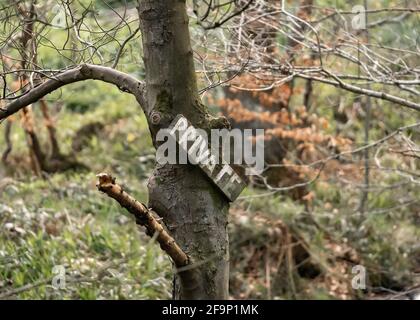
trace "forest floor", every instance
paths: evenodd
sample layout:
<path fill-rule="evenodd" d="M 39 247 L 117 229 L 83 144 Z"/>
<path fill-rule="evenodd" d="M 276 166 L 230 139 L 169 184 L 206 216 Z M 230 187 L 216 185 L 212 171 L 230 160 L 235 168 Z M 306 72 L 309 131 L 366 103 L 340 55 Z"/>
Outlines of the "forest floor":
<path fill-rule="evenodd" d="M 166 299 L 171 297 L 172 269 L 169 259 L 152 240 L 145 236 L 126 212 L 96 189 L 96 173 L 105 172 L 112 174 L 126 190 L 142 202 L 147 203 L 147 179 L 153 167 L 153 150 L 144 116 L 130 97 L 113 91 L 109 99 L 95 102 L 97 106 L 86 109 L 55 109 L 60 145 L 63 153 L 77 157 L 88 169 L 62 172 L 38 177 L 31 174 L 23 131 L 16 120 L 12 132 L 13 147 L 8 166 L 0 166 L 0 298 L 37 299 Z M 310 211 L 301 203 L 291 200 L 286 194 L 266 195 L 264 190 L 248 187 L 230 210 L 231 297 L 237 299 L 257 298 L 262 299 L 342 299 L 378 297 L 387 293 L 387 298 L 406 297 L 420 285 L 419 211 L 416 205 L 390 211 L 379 211 L 395 205 L 387 202 L 387 194 L 376 200 L 375 214 L 368 215 L 360 226 L 359 217 L 349 210 L 355 191 L 336 188 L 321 182 L 312 188 L 316 197 Z M 363 290 L 353 289 L 353 266 L 363 265 L 367 273 L 367 287 Z M 59 289 L 54 288 L 54 279 L 58 270 L 65 270 L 65 284 Z M 37 129 L 46 149 L 47 134 L 41 123 L 37 123 Z M 5 144 L 0 137 L 0 147 Z"/>

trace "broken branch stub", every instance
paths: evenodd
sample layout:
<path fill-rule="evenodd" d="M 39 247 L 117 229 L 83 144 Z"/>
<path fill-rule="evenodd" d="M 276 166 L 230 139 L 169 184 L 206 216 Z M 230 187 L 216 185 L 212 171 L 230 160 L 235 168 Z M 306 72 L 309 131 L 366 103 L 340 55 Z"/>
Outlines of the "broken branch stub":
<path fill-rule="evenodd" d="M 144 226 L 146 229 L 146 234 L 152 237 L 157 234 L 156 239 L 160 246 L 171 258 L 177 267 L 184 267 L 190 262 L 188 257 L 179 246 L 158 221 L 154 216 L 154 212 L 125 192 L 121 186 L 117 184 L 112 176 L 106 173 L 97 174 L 98 180 L 97 186 L 98 190 L 106 194 L 117 201 L 120 205 L 134 215 L 137 224 Z"/>

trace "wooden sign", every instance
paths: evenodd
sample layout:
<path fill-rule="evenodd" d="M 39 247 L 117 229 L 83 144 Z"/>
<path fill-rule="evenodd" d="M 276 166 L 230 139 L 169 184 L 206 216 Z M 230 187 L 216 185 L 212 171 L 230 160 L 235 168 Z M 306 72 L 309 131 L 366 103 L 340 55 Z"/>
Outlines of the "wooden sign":
<path fill-rule="evenodd" d="M 182 150 L 188 158 L 188 162 L 199 166 L 216 186 L 220 189 L 231 202 L 235 200 L 246 186 L 244 182 L 228 163 L 221 157 L 217 157 L 212 153 L 206 136 L 189 123 L 189 121 L 182 115 L 178 115 L 171 124 L 169 128 L 169 134 L 177 143 L 182 153 Z"/>

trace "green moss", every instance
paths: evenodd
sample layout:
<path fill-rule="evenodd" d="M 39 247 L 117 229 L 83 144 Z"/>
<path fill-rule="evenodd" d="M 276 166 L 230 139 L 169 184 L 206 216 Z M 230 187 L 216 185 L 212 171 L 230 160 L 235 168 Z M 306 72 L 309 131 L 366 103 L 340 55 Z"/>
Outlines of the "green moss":
<path fill-rule="evenodd" d="M 168 115 L 173 113 L 173 99 L 171 94 L 165 90 L 162 90 L 157 96 L 156 103 L 153 109 L 153 111 L 155 111 L 159 112 L 163 115 Z"/>
<path fill-rule="evenodd" d="M 209 121 L 209 125 L 210 129 L 219 129 L 230 128 L 230 124 L 226 117 L 222 116 L 218 117 L 212 117 Z"/>

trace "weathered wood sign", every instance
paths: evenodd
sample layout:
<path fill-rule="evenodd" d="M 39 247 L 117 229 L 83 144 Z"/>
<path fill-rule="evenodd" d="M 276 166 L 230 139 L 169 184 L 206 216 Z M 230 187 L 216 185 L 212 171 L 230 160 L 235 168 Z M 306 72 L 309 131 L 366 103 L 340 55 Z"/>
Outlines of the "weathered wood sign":
<path fill-rule="evenodd" d="M 177 143 L 179 147 L 188 157 L 188 162 L 198 165 L 218 188 L 222 191 L 229 200 L 233 202 L 239 195 L 246 186 L 244 182 L 228 163 L 221 157 L 215 156 L 212 152 L 206 137 L 192 125 L 189 122 L 183 115 L 178 115 L 173 121 L 169 128 L 169 134 Z"/>

